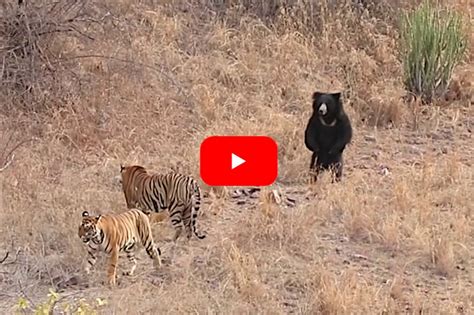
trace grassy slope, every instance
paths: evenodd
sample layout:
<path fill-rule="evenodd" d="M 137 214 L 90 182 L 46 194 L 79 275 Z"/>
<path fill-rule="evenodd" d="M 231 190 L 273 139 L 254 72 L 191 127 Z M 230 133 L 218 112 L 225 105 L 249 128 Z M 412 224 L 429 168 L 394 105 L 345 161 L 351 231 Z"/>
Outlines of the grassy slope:
<path fill-rule="evenodd" d="M 288 29 L 282 34 L 251 18 L 229 18 L 232 23 L 198 19 L 197 14 L 121 0 L 100 10 L 111 10 L 113 16 L 105 21 L 106 32 L 95 30 L 96 41 L 62 40 L 56 48 L 79 55 L 112 55 L 131 60 L 136 64 L 101 58 L 81 58 L 74 71 L 88 82 L 85 89 L 70 96 L 61 109 L 51 109 L 48 116 L 0 115 L 0 132 L 4 135 L 16 131 L 17 136 L 35 137 L 34 141 L 18 149 L 12 166 L 0 174 L 0 234 L 0 253 L 9 250 L 11 255 L 0 267 L 0 308 L 8 313 L 22 294 L 35 303 L 44 300 L 50 286 L 62 291 L 67 302 L 83 298 L 90 302 L 98 296 L 108 299 L 104 313 L 149 312 L 250 313 L 314 313 L 339 314 L 375 312 L 469 313 L 473 311 L 473 222 L 472 109 L 470 96 L 440 108 L 410 107 L 402 102 L 401 68 L 396 56 L 396 32 L 388 23 L 341 9 L 325 20 L 314 42 L 300 34 L 289 17 L 280 22 Z M 206 198 L 200 228 L 208 232 L 208 239 L 178 245 L 174 250 L 166 240 L 173 232 L 167 224 L 153 228 L 165 256 L 165 267 L 159 272 L 153 271 L 151 262 L 141 253 L 136 277 L 121 278 L 119 288 L 111 291 L 100 283 L 105 277 L 104 260 L 99 260 L 95 275 L 87 278 L 81 272 L 86 252 L 76 234 L 82 210 L 99 213 L 125 210 L 124 198 L 116 180 L 120 163 L 138 163 L 157 171 L 178 170 L 198 177 L 198 148 L 204 137 L 215 134 L 257 134 L 274 136 L 280 146 L 280 176 L 275 186 L 297 200 L 296 208 L 278 208 L 259 198 L 239 205 L 220 190 Z M 303 128 L 311 112 L 310 97 L 314 89 L 331 90 L 346 89 L 346 109 L 354 123 L 355 137 L 346 154 L 347 167 L 344 182 L 331 185 L 326 177 L 313 188 L 305 183 L 309 153 L 303 145 Z M 472 66 L 464 65 L 456 73 L 460 81 L 472 74 Z M 152 65 L 153 69 L 137 66 L 137 62 Z M 122 257 L 120 267 L 128 264 Z"/>

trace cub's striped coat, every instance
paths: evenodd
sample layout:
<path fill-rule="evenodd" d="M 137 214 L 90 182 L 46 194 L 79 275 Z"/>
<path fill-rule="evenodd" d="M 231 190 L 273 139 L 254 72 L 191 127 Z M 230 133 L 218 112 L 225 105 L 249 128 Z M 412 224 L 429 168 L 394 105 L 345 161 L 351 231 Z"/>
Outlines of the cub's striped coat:
<path fill-rule="evenodd" d="M 111 214 L 95 216 L 90 216 L 86 210 L 82 214 L 82 221 L 78 230 L 78 234 L 82 241 L 88 245 L 88 264 L 85 270 L 88 275 L 91 269 L 96 263 L 96 254 L 99 250 L 110 255 L 110 260 L 108 268 L 108 280 L 110 285 L 116 285 L 116 271 L 118 260 L 119 252 L 125 252 L 132 265 L 130 271 L 123 273 L 127 275 L 132 275 L 135 270 L 137 264 L 134 254 L 137 246 L 142 245 L 145 249 L 150 258 L 154 260 L 155 269 L 161 266 L 160 249 L 155 245 L 151 231 L 150 223 L 148 218 L 143 212 L 136 209 L 134 209 L 118 214 Z"/>

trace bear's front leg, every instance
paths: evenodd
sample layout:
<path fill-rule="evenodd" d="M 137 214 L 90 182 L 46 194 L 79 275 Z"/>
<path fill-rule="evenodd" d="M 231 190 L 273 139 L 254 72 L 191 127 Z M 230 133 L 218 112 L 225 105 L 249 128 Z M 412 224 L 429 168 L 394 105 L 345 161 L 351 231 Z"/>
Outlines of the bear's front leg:
<path fill-rule="evenodd" d="M 342 154 L 340 154 L 334 163 L 332 167 L 334 175 L 333 182 L 340 182 L 343 174 L 343 159 Z"/>
<path fill-rule="evenodd" d="M 316 183 L 319 172 L 319 166 L 318 166 L 316 161 L 317 157 L 317 152 L 313 152 L 311 157 L 310 166 L 309 170 L 310 168 L 311 183 Z"/>

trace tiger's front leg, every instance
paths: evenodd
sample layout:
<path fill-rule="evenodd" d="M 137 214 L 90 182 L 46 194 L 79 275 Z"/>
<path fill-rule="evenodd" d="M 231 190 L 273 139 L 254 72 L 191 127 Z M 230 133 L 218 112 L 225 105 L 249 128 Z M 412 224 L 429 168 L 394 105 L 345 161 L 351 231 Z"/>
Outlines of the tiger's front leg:
<path fill-rule="evenodd" d="M 96 251 L 94 248 L 90 247 L 88 247 L 88 254 L 87 265 L 85 268 L 85 272 L 88 276 L 88 273 L 89 275 L 97 260 L 95 253 L 96 255 Z"/>
<path fill-rule="evenodd" d="M 119 248 L 115 247 L 116 248 L 113 248 L 111 252 L 109 265 L 107 275 L 108 273 L 108 281 L 110 286 L 115 286 L 116 284 L 116 272 L 118 261 L 119 252 Z"/>

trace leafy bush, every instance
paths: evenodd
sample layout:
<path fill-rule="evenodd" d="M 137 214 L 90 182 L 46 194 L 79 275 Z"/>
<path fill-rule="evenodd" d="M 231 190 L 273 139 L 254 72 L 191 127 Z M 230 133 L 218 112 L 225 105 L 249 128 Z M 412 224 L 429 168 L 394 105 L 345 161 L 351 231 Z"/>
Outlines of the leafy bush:
<path fill-rule="evenodd" d="M 467 40 L 462 28 L 462 18 L 458 13 L 439 9 L 433 6 L 426 0 L 418 8 L 411 12 L 403 15 L 401 27 L 401 40 L 404 71 L 404 82 L 406 89 L 418 96 L 425 102 L 429 103 L 435 98 L 443 96 L 447 89 L 451 79 L 454 68 L 462 59 L 466 48 Z"/>

